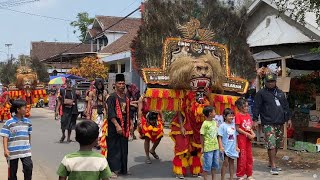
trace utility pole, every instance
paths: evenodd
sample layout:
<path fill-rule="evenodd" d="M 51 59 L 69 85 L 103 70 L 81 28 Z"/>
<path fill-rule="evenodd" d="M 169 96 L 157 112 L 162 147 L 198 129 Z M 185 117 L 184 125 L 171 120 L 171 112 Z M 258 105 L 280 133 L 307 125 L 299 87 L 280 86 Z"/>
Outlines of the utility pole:
<path fill-rule="evenodd" d="M 5 44 L 5 45 L 8 49 L 7 56 L 8 62 L 10 59 L 10 46 L 12 46 L 12 44 Z"/>

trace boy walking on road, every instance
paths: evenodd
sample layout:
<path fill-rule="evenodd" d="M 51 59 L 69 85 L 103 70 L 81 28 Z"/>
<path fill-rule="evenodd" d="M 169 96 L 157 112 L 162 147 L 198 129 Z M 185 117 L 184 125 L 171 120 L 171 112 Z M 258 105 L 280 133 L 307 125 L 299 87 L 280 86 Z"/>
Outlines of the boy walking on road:
<path fill-rule="evenodd" d="M 23 165 L 24 180 L 32 180 L 32 175 L 33 163 L 31 157 L 31 139 L 32 125 L 30 119 L 23 117 L 26 113 L 26 101 L 22 100 L 16 100 L 12 103 L 12 107 L 10 108 L 10 112 L 16 114 L 11 119 L 6 122 L 1 130 L 0 135 L 3 139 L 4 156 L 7 158 L 10 168 L 9 176 L 8 180 L 17 180 L 17 176 L 18 164 L 20 158 Z"/>

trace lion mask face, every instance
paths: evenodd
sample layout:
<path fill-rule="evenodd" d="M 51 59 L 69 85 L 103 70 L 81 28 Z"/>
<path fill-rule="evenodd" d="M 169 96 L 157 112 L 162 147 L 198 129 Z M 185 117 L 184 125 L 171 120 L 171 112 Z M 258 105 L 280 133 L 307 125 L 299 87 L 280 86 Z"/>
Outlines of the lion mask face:
<path fill-rule="evenodd" d="M 170 84 L 172 88 L 179 89 L 190 89 L 198 91 L 201 91 L 207 88 L 210 88 L 214 90 L 222 90 L 221 83 L 223 76 L 222 67 L 221 67 L 219 58 L 208 55 L 204 55 L 197 58 L 188 56 L 180 57 L 176 58 L 172 63 L 169 69 Z"/>

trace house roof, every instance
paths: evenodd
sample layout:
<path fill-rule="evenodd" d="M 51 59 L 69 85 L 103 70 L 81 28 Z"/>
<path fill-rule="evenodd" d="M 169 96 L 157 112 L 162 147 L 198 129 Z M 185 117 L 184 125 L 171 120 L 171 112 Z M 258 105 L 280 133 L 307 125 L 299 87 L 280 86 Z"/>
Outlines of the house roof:
<path fill-rule="evenodd" d="M 76 47 L 74 47 L 80 43 L 76 43 L 56 42 L 32 42 L 31 45 L 31 49 L 30 54 L 31 58 L 37 58 L 41 61 L 51 57 L 63 53 L 61 52 L 68 53 L 80 53 L 91 52 L 91 45 L 89 44 L 81 44 L 80 46 Z M 69 51 L 65 52 L 63 52 L 67 50 Z"/>
<path fill-rule="evenodd" d="M 127 18 L 115 26 L 109 29 L 107 32 L 109 31 L 124 32 L 125 34 L 115 41 L 101 50 L 100 53 L 113 54 L 119 53 L 122 52 L 129 51 L 131 43 L 137 34 L 138 31 L 141 24 L 141 19 L 139 18 Z M 96 16 L 97 19 L 100 24 L 102 29 L 105 29 L 123 18 L 121 17 L 100 16 Z"/>
<path fill-rule="evenodd" d="M 253 58 L 257 61 L 258 60 L 263 60 L 267 59 L 280 58 L 281 56 L 273 51 L 271 50 L 266 50 L 255 54 L 253 54 Z"/>
<path fill-rule="evenodd" d="M 277 17 L 277 15 L 273 15 L 271 16 L 267 16 L 255 29 L 249 36 L 247 39 L 247 41 L 250 47 L 273 45 L 279 44 L 294 43 L 307 42 L 313 40 L 304 34 L 297 28 L 291 25 L 290 25 L 284 20 L 280 17 Z"/>
<path fill-rule="evenodd" d="M 107 30 L 110 31 L 118 31 L 127 32 L 140 26 L 141 24 L 141 18 L 126 18 L 114 26 Z M 96 18 L 100 25 L 102 29 L 103 30 L 107 29 L 107 28 L 121 20 L 123 17 L 105 16 L 96 16 Z"/>
<path fill-rule="evenodd" d="M 118 23 L 117 22 L 121 20 L 124 17 L 106 16 L 96 16 L 95 21 L 95 22 L 99 24 L 100 27 L 93 27 L 90 29 L 88 29 L 88 31 L 87 35 L 89 34 L 91 39 L 95 37 L 100 33 L 105 30 L 107 31 L 105 32 L 119 32 L 126 33 L 132 30 L 136 30 L 141 24 L 141 18 L 127 18 Z M 114 27 L 109 28 L 111 26 L 114 24 L 117 24 L 113 26 Z M 105 29 L 110 28 L 108 30 Z"/>
<path fill-rule="evenodd" d="M 303 26 L 318 36 L 320 36 L 320 31 L 319 27 L 316 22 L 316 16 L 313 14 L 315 13 L 307 13 L 306 16 L 305 20 L 306 22 Z M 258 8 L 258 7 L 264 3 L 267 4 L 275 9 L 279 9 L 278 8 L 275 3 L 274 3 L 270 0 L 255 0 L 250 7 L 249 7 L 247 12 L 250 17 Z M 283 13 L 288 17 L 292 19 L 293 20 L 295 20 L 291 17 L 290 17 L 290 13 L 288 12 Z"/>

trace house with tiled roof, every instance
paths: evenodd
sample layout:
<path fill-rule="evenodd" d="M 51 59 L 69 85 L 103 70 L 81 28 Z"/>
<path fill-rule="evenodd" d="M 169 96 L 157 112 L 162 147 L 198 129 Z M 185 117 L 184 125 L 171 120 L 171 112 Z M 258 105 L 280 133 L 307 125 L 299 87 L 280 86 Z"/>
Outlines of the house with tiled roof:
<path fill-rule="evenodd" d="M 44 63 L 48 66 L 48 73 L 51 75 L 56 75 L 60 73 L 65 73 L 73 67 L 78 67 L 80 62 L 84 57 L 91 56 L 97 56 L 97 52 L 93 51 L 91 44 L 83 44 L 79 45 L 79 43 L 57 42 L 47 42 L 42 41 L 38 42 L 31 42 L 30 55 L 31 59 L 37 59 Z"/>
<path fill-rule="evenodd" d="M 49 67 L 48 71 L 50 74 L 59 73 L 65 73 L 73 67 L 78 67 L 81 59 L 88 56 L 97 56 L 104 60 L 103 61 L 109 65 L 109 81 L 111 85 L 114 81 L 115 73 L 126 73 L 127 83 L 136 83 L 139 87 L 142 82 L 139 75 L 133 71 L 131 60 L 130 44 L 136 35 L 140 25 L 141 25 L 141 18 L 127 18 L 121 21 L 122 17 L 106 16 L 96 16 L 92 25 L 88 30 L 85 39 L 86 44 L 57 42 L 31 42 L 31 47 L 30 54 L 31 58 L 37 58 Z"/>
<path fill-rule="evenodd" d="M 131 56 L 131 50 L 130 45 L 137 33 L 141 24 L 141 18 L 127 18 L 121 21 L 122 17 L 104 16 L 96 16 L 92 26 L 88 31 L 86 36 L 86 40 L 96 47 L 97 51 L 102 58 L 104 62 L 109 65 L 109 88 L 111 88 L 114 82 L 115 78 L 115 74 L 120 73 L 124 73 L 126 76 L 126 83 L 135 83 L 141 90 L 144 86 L 143 82 L 137 72 L 134 71 L 132 67 Z"/>

